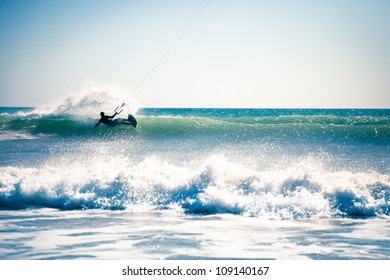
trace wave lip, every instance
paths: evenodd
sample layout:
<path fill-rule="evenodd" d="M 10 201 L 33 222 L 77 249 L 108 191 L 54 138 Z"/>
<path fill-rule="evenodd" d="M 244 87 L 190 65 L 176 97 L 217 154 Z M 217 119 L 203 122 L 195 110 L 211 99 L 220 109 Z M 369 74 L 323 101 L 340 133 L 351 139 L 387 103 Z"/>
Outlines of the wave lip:
<path fill-rule="evenodd" d="M 216 214 L 228 214 L 286 219 L 341 217 L 352 217 L 356 218 L 377 217 L 389 218 L 390 214 L 390 181 L 387 175 L 372 172 L 362 173 L 354 173 L 349 171 L 329 172 L 311 162 L 305 162 L 282 170 L 264 171 L 252 170 L 228 161 L 222 157 L 212 156 L 196 169 L 178 167 L 158 159 L 147 159 L 137 165 L 131 164 L 125 159 L 115 160 L 105 164 L 90 162 L 69 167 L 48 165 L 40 168 L 28 168 L 4 167 L 0 168 L 0 208 L 50 207 L 62 210 L 85 209 L 104 209 L 119 210 L 134 209 L 143 206 L 161 209 L 174 209 L 184 213 L 201 215 Z"/>

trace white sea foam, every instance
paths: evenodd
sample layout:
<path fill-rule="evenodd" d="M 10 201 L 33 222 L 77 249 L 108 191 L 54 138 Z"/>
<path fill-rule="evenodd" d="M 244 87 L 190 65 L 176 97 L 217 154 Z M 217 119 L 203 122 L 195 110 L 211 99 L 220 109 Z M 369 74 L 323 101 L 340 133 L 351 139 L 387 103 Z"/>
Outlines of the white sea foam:
<path fill-rule="evenodd" d="M 53 104 L 46 106 L 39 107 L 27 112 L 21 111 L 14 114 L 15 116 L 24 117 L 40 117 L 50 115 L 58 116 L 69 115 L 77 119 L 82 119 L 88 117 L 92 117 L 96 118 L 99 117 L 99 112 L 103 111 L 109 114 L 113 114 L 115 108 L 123 102 L 126 101 L 127 105 L 124 109 L 124 113 L 136 113 L 138 109 L 138 105 L 134 99 L 128 101 L 129 92 L 127 92 L 119 86 L 105 85 L 98 85 L 93 81 L 86 81 L 82 86 L 80 90 L 73 93 Z"/>
<path fill-rule="evenodd" d="M 36 136 L 31 135 L 30 133 L 24 132 L 6 131 L 0 131 L 0 141 L 15 140 L 31 140 L 36 139 Z"/>
<path fill-rule="evenodd" d="M 179 209 L 186 213 L 205 214 L 228 213 L 250 216 L 263 216 L 273 218 L 291 219 L 310 217 L 355 216 L 389 216 L 390 179 L 388 175 L 374 172 L 355 173 L 350 171 L 328 171 L 311 160 L 303 161 L 293 166 L 268 171 L 254 170 L 238 164 L 230 162 L 222 156 L 212 156 L 195 167 L 178 166 L 156 158 L 148 158 L 138 163 L 133 162 L 125 157 L 97 158 L 86 160 L 73 160 L 69 158 L 60 163 L 52 163 L 36 168 L 0 167 L 0 207 L 29 207 L 33 205 L 63 209 L 101 208 L 106 209 L 130 209 L 141 206 L 156 207 L 160 209 Z"/>

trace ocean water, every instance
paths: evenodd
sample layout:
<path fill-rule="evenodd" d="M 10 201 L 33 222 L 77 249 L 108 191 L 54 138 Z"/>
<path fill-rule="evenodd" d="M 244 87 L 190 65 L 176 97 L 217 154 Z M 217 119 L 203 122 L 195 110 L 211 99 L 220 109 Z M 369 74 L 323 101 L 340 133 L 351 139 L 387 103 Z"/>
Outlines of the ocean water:
<path fill-rule="evenodd" d="M 304 259 L 390 259 L 390 109 L 202 109 L 142 108 L 132 112 L 138 121 L 137 129 L 127 126 L 91 128 L 97 122 L 102 105 L 114 109 L 102 99 L 97 103 L 87 96 L 77 104 L 67 101 L 50 108 L 0 108 L 0 259 Z"/>

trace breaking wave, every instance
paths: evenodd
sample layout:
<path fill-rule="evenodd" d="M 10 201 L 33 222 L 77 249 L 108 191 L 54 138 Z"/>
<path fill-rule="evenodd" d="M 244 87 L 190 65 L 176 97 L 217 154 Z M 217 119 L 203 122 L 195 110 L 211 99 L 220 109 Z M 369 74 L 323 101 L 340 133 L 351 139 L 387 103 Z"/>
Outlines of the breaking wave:
<path fill-rule="evenodd" d="M 80 159 L 67 162 L 47 164 L 38 168 L 0 167 L 0 209 L 21 209 L 33 207 L 50 207 L 62 210 L 87 209 L 133 210 L 142 205 L 156 209 L 174 209 L 181 213 L 204 215 L 226 213 L 238 215 L 287 219 L 341 217 L 390 217 L 390 179 L 388 175 L 375 172 L 328 171 L 313 159 L 306 159 L 292 166 L 267 170 L 255 170 L 229 161 L 222 156 L 213 155 L 197 166 L 178 166 L 156 158 L 148 158 L 136 164 L 123 157 L 103 161 L 98 159 L 86 161 Z"/>

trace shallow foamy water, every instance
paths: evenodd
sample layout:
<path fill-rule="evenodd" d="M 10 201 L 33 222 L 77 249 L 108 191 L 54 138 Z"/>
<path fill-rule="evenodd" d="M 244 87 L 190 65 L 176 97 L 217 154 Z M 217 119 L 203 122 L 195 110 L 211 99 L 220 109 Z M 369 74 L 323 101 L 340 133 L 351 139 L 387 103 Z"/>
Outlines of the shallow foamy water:
<path fill-rule="evenodd" d="M 383 219 L 324 219 L 274 220 L 239 216 L 226 214 L 205 216 L 189 215 L 181 215 L 172 211 L 146 211 L 142 212 L 91 210 L 83 211 L 61 211 L 49 209 L 30 209 L 11 212 L 0 211 L 0 254 L 2 259 L 390 259 L 390 223 Z"/>

